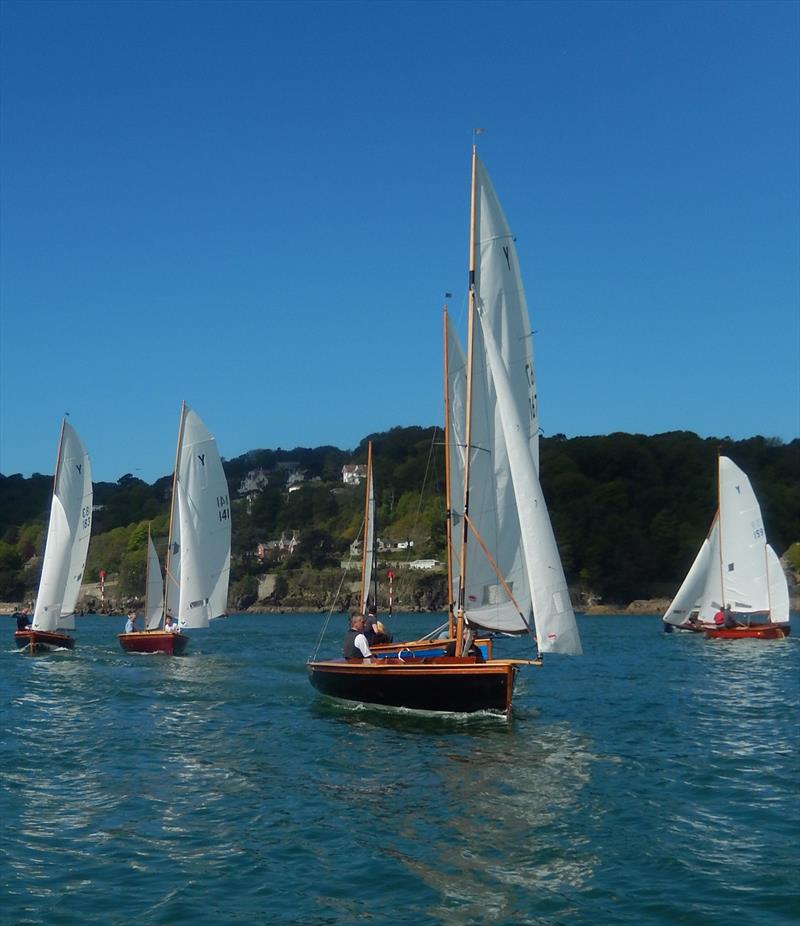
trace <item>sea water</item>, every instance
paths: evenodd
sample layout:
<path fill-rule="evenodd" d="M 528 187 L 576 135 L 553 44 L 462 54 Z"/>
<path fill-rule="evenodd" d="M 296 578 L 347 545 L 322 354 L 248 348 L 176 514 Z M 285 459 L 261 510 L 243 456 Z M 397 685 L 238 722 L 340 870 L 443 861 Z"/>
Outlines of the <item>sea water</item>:
<path fill-rule="evenodd" d="M 701 634 L 663 634 L 659 618 L 635 616 L 579 617 L 584 657 L 545 657 L 543 667 L 521 670 L 509 723 L 491 716 L 435 718 L 337 704 L 314 692 L 304 666 L 314 649 L 326 615 L 234 615 L 193 636 L 185 658 L 124 654 L 115 639 L 125 620 L 89 616 L 78 620 L 76 650 L 34 658 L 14 650 L 12 621 L 0 622 L 0 902 L 0 922 L 4 924 L 308 924 L 692 924 L 776 926 L 798 922 L 800 623 L 795 617 L 792 637 L 782 641 L 707 641 Z M 398 639 L 435 626 L 437 615 L 399 616 L 386 621 Z M 337 655 L 345 623 L 337 614 L 330 624 L 319 655 Z M 497 655 L 530 655 L 525 641 L 499 640 Z"/>

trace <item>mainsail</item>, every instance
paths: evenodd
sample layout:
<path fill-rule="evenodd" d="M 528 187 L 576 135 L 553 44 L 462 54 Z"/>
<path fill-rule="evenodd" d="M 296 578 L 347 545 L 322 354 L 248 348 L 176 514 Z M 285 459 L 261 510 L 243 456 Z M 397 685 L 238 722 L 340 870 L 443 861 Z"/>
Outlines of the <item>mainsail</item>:
<path fill-rule="evenodd" d="M 183 628 L 207 627 L 210 620 L 226 613 L 230 560 L 231 519 L 227 484 L 216 442 L 197 414 L 184 405 L 182 414 L 172 507 L 170 547 L 168 555 L 166 606 Z"/>
<path fill-rule="evenodd" d="M 538 446 L 539 422 L 530 325 L 514 240 L 484 166 L 475 156 L 474 305 L 478 320 L 472 324 L 471 387 L 468 398 L 462 351 L 453 333 L 448 333 L 448 381 L 451 497 L 451 510 L 457 519 L 465 514 L 455 489 L 463 483 L 468 468 L 470 537 L 464 558 L 464 616 L 471 625 L 499 632 L 525 633 L 533 618 L 540 652 L 580 653 L 580 642 L 565 578 L 538 478 Z M 462 425 L 460 409 L 469 405 L 470 426 Z M 463 543 L 454 529 L 453 545 L 460 553 Z"/>
<path fill-rule="evenodd" d="M 76 432 L 68 422 L 64 421 L 60 440 L 50 518 L 41 577 L 32 626 L 35 630 L 52 631 L 59 629 L 74 629 L 74 611 L 83 576 L 90 538 L 92 517 L 92 476 L 88 455 Z"/>

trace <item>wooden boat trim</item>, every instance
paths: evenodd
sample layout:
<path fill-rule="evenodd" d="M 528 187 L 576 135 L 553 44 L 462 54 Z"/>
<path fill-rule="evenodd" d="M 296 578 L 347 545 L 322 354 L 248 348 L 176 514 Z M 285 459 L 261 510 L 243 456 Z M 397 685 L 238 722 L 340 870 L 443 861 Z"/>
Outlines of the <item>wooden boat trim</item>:
<path fill-rule="evenodd" d="M 476 662 L 473 657 L 427 657 L 405 661 L 399 658 L 388 657 L 372 661 L 359 659 L 310 661 L 308 667 L 315 670 L 348 674 L 408 674 L 412 673 L 461 674 L 503 674 L 521 665 L 542 665 L 541 660 L 509 659 L 486 662 Z"/>
<path fill-rule="evenodd" d="M 380 655 L 403 652 L 407 650 L 413 652 L 418 650 L 439 649 L 444 649 L 450 644 L 455 643 L 454 637 L 432 640 L 416 640 L 372 645 L 370 648 L 373 654 Z M 479 638 L 474 641 L 475 645 L 485 648 L 488 660 L 492 660 L 493 639 L 489 638 Z"/>

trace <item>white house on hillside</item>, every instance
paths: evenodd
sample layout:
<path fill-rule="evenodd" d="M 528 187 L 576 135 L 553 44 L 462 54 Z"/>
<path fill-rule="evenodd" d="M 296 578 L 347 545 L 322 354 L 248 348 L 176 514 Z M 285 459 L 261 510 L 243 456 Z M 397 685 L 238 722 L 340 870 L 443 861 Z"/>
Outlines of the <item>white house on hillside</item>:
<path fill-rule="evenodd" d="M 366 464 L 345 464 L 342 468 L 342 480 L 345 485 L 360 485 L 367 475 L 367 468 Z"/>

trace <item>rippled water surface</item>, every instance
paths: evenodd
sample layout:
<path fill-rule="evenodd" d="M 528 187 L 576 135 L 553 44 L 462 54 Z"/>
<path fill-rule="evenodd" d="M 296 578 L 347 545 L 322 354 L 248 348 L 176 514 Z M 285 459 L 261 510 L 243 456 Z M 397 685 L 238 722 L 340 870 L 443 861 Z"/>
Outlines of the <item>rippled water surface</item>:
<path fill-rule="evenodd" d="M 184 658 L 125 655 L 115 640 L 123 620 L 89 617 L 79 620 L 75 651 L 33 658 L 14 651 L 12 621 L 0 623 L 0 923 L 17 924 L 398 924 L 786 924 L 798 922 L 800 621 L 793 619 L 793 637 L 784 641 L 706 641 L 701 635 L 663 634 L 657 617 L 579 617 L 585 657 L 546 659 L 543 668 L 522 671 L 512 718 L 436 719 L 335 705 L 314 692 L 304 671 L 324 618 L 318 615 L 241 615 L 196 633 Z M 433 625 L 429 618 L 401 616 L 392 620 L 393 633 L 411 637 Z M 336 616 L 321 655 L 336 654 L 344 620 Z M 497 654 L 528 655 L 519 641 L 502 640 Z"/>

